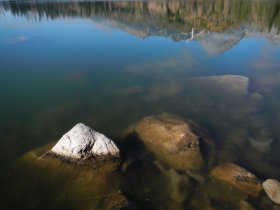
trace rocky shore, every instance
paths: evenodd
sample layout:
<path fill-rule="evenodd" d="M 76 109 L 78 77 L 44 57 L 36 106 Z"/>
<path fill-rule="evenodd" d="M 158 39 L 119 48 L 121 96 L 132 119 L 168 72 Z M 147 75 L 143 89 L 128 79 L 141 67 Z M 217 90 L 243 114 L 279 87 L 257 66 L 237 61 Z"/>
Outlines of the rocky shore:
<path fill-rule="evenodd" d="M 79 123 L 61 137 L 59 141 L 28 152 L 16 162 L 16 166 L 24 171 L 22 177 L 35 176 L 39 179 L 41 184 L 46 184 L 50 187 L 50 191 L 57 189 L 57 185 L 60 184 L 59 190 L 55 192 L 58 202 L 68 202 L 76 209 L 104 209 L 108 210 L 125 209 L 145 209 L 151 207 L 155 209 L 231 209 L 244 210 L 259 209 L 253 206 L 262 206 L 262 209 L 277 209 L 280 202 L 280 183 L 273 177 L 268 177 L 264 182 L 253 173 L 239 165 L 238 161 L 221 162 L 217 153 L 216 143 L 207 131 L 191 120 L 186 119 L 170 114 L 162 114 L 146 117 L 128 128 L 117 145 L 113 140 L 83 124 Z M 153 206 L 155 201 L 160 196 L 164 199 L 161 206 Z M 159 179 L 153 180 L 142 179 L 142 175 Z M 30 184 L 27 180 L 26 189 Z M 134 185 L 139 189 L 133 189 Z"/>

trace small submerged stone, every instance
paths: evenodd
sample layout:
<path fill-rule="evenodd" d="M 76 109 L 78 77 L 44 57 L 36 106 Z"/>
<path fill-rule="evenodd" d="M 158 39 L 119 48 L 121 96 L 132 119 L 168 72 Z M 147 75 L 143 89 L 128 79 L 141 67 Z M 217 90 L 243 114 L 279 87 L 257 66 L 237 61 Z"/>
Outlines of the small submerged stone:
<path fill-rule="evenodd" d="M 267 194 L 270 199 L 274 202 L 278 204 L 280 204 L 280 182 L 278 180 L 274 179 L 269 179 L 262 183 L 264 184 L 262 185 L 264 190 Z"/>
<path fill-rule="evenodd" d="M 170 168 L 166 168 L 158 162 L 155 162 L 155 164 L 164 175 L 166 176 L 167 180 L 167 189 L 169 193 L 171 199 L 176 202 L 180 203 L 184 201 L 189 195 L 190 197 L 190 192 L 191 182 L 188 176 L 186 175 L 182 175 L 177 173 L 174 169 Z"/>
<path fill-rule="evenodd" d="M 211 175 L 214 179 L 219 181 L 223 183 L 236 188 L 254 197 L 257 197 L 262 189 L 261 183 L 259 179 L 253 174 L 245 169 L 233 163 L 225 163 L 215 167 L 211 172 Z"/>
<path fill-rule="evenodd" d="M 102 208 L 104 210 L 136 210 L 138 209 L 135 204 L 128 200 L 124 195 L 120 193 L 117 193 L 110 196 L 104 201 L 104 204 Z"/>
<path fill-rule="evenodd" d="M 253 204 L 251 204 L 247 201 L 243 200 L 241 201 L 240 201 L 239 205 L 239 209 L 237 210 L 255 210 L 255 208 L 251 205 Z"/>
<path fill-rule="evenodd" d="M 190 209 L 195 210 L 216 210 L 212 207 L 211 203 L 211 201 L 210 199 L 207 191 L 206 190 L 205 185 L 198 185 L 194 191 L 192 196 L 190 200 Z"/>
<path fill-rule="evenodd" d="M 259 94 L 261 93 L 253 92 L 250 96 L 250 100 L 255 101 L 253 102 L 258 102 L 262 100 L 263 99 L 263 95 Z"/>
<path fill-rule="evenodd" d="M 251 147 L 257 151 L 262 153 L 266 153 L 270 151 L 271 148 L 270 147 L 273 141 L 269 132 L 268 129 L 264 128 L 263 130 L 262 128 L 258 135 L 253 138 L 249 138 L 249 140 Z"/>
<path fill-rule="evenodd" d="M 118 147 L 116 146 L 114 142 L 102 134 L 81 123 L 76 124 L 70 131 L 63 135 L 61 139 L 57 143 L 50 151 L 43 155 L 43 157 L 55 157 L 67 160 L 71 162 L 84 163 L 95 163 L 101 160 L 118 160 L 120 156 Z"/>

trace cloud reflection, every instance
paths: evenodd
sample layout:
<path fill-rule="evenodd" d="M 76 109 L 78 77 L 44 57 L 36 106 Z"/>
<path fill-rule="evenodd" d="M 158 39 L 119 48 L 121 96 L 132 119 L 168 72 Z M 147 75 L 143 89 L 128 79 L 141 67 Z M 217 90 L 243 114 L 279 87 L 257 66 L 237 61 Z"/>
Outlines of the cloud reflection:
<path fill-rule="evenodd" d="M 267 43 L 261 51 L 260 49 L 260 55 L 252 60 L 250 65 L 255 76 L 255 79 L 256 85 L 260 90 L 262 92 L 272 92 L 276 90 L 276 88 L 280 88 L 280 62 L 278 58 L 277 60 L 277 52 L 278 54 L 280 53 L 276 51 L 276 48 L 272 48 L 270 43 Z"/>
<path fill-rule="evenodd" d="M 177 77 L 177 74 L 186 73 L 192 70 L 194 66 L 198 64 L 195 58 L 188 52 L 184 51 L 181 55 L 176 55 L 166 58 L 155 59 L 144 63 L 140 63 L 130 64 L 126 65 L 124 69 L 125 72 L 133 75 L 139 75 L 143 76 L 148 75 L 149 77 L 154 76 L 156 76 L 161 79 L 165 78 L 168 79 L 171 77 Z"/>
<path fill-rule="evenodd" d="M 156 101 L 162 98 L 168 98 L 173 97 L 179 94 L 183 91 L 184 87 L 185 81 L 186 76 L 192 74 L 190 73 L 199 68 L 199 65 L 195 58 L 187 51 L 183 51 L 181 54 L 172 56 L 167 58 L 160 58 L 151 60 L 144 63 L 137 63 L 126 65 L 124 68 L 124 73 L 136 78 L 141 77 L 149 83 L 145 83 L 144 90 L 141 91 L 141 95 L 139 95 L 143 100 L 148 101 Z"/>
<path fill-rule="evenodd" d="M 27 36 L 19 36 L 15 39 L 19 42 L 24 42 L 29 40 L 29 37 Z"/>
<path fill-rule="evenodd" d="M 30 37 L 24 35 L 20 35 L 22 36 L 19 36 L 7 39 L 6 42 L 8 44 L 12 44 L 23 43 L 29 41 Z"/>

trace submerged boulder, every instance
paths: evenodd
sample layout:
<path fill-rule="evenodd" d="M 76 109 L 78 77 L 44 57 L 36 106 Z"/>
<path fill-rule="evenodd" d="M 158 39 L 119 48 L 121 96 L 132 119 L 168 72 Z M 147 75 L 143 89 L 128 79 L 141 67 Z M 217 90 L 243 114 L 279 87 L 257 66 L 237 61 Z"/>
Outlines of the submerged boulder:
<path fill-rule="evenodd" d="M 204 166 L 204 162 L 200 150 L 200 140 L 204 135 L 200 128 L 194 123 L 190 121 L 168 114 L 162 114 L 155 116 L 150 116 L 143 119 L 137 124 L 135 130 L 139 137 L 144 143 L 148 150 L 154 154 L 156 159 L 157 159 L 168 164 L 168 165 L 176 170 L 196 170 L 200 169 Z"/>
<path fill-rule="evenodd" d="M 254 197 L 257 197 L 262 189 L 262 186 L 260 181 L 255 175 L 243 168 L 233 163 L 225 163 L 215 167 L 211 172 L 211 175 L 213 179 L 219 181 L 222 183 L 240 190 L 241 191 L 246 193 Z"/>
<path fill-rule="evenodd" d="M 250 80 L 248 77 L 239 75 L 217 75 L 213 76 L 205 76 L 193 77 L 190 82 L 194 83 L 195 86 L 199 88 L 205 93 L 209 93 L 210 95 L 215 94 L 214 98 L 215 98 L 223 103 L 225 102 L 228 103 L 235 103 L 239 101 L 244 99 L 248 95 L 248 91 Z"/>
<path fill-rule="evenodd" d="M 84 163 L 88 164 L 106 160 L 118 161 L 120 156 L 118 147 L 116 146 L 114 142 L 102 134 L 81 123 L 76 124 L 70 131 L 63 135 L 61 139 L 57 143 L 50 151 L 43 155 L 43 158 L 52 157 L 60 158 L 67 161 L 79 163 Z"/>
<path fill-rule="evenodd" d="M 270 199 L 274 202 L 278 204 L 280 204 L 280 182 L 277 180 L 273 179 L 269 179 L 262 183 L 264 184 L 262 185 L 264 190 L 267 194 Z"/>

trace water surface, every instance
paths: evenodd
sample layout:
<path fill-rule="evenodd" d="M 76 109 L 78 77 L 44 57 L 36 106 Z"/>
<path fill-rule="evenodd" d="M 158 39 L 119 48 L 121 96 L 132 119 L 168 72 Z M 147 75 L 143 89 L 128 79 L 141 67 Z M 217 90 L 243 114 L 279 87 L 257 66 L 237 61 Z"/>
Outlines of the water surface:
<path fill-rule="evenodd" d="M 234 161 L 251 170 L 262 179 L 271 178 L 280 178 L 280 162 L 278 155 L 280 148 L 279 130 L 280 118 L 280 3 L 276 1 L 209 0 L 205 1 L 133 1 L 127 2 L 111 1 L 38 1 L 0 1 L 0 152 L 0 169 L 2 177 L 7 180 L 10 175 L 9 167 L 18 158 L 31 149 L 57 140 L 76 123 L 83 122 L 113 138 L 119 138 L 126 127 L 146 116 L 153 114 L 170 113 L 196 121 L 210 132 L 214 138 L 217 148 L 217 162 Z M 222 75 L 237 75 L 248 79 L 248 85 L 236 90 L 229 88 L 231 84 L 220 85 L 215 82 L 209 82 L 209 77 Z M 243 143 L 232 141 L 231 136 L 237 133 L 247 140 Z M 4 207 L 13 206 L 10 196 L 2 202 Z M 265 209 L 256 202 L 255 209 Z M 3 191 L 9 191 L 7 183 Z M 47 202 L 40 198 L 41 203 Z"/>

